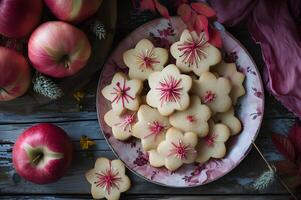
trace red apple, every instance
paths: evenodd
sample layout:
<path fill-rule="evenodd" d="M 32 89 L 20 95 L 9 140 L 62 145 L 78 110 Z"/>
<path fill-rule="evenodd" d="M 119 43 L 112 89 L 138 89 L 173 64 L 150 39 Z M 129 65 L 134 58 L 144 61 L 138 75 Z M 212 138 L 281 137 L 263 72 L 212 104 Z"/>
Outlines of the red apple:
<path fill-rule="evenodd" d="M 26 92 L 30 85 L 31 81 L 31 71 L 28 63 L 24 56 L 14 50 L 4 47 L 0 47 L 0 101 L 6 101 L 11 100 L 18 97 L 22 95 Z"/>
<path fill-rule="evenodd" d="M 42 11 L 42 0 L 0 0 L 0 33 L 5 36 L 14 38 L 18 38 L 29 35 L 37 25 L 40 20 L 41 15 Z"/>
<path fill-rule="evenodd" d="M 69 22 L 76 23 L 80 22 L 86 19 L 92 15 L 97 11 L 100 6 L 102 2 L 102 0 L 45 0 L 46 5 L 47 5 L 53 14 L 60 20 Z"/>
<path fill-rule="evenodd" d="M 91 52 L 91 47 L 89 42 L 85 34 L 79 29 L 69 24 L 64 22 L 55 21 L 53 22 L 47 22 L 39 26 L 32 34 L 29 40 L 28 47 L 28 52 L 29 58 L 33 66 L 40 72 L 47 75 L 58 78 L 70 76 L 76 73 L 85 66 L 90 56 Z"/>
<path fill-rule="evenodd" d="M 52 124 L 45 123 L 41 123 L 33 126 L 23 132 L 18 138 L 13 148 L 13 164 L 18 174 L 27 180 L 39 184 L 44 184 L 54 182 L 61 178 L 64 174 L 68 168 L 72 160 L 73 150 L 73 146 L 71 141 L 69 137 L 64 130 Z"/>

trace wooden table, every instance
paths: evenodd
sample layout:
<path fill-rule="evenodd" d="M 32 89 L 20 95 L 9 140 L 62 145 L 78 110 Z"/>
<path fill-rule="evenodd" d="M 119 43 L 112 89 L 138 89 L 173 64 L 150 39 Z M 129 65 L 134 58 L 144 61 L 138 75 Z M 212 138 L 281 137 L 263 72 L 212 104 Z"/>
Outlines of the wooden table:
<path fill-rule="evenodd" d="M 89 183 L 85 180 L 84 173 L 94 165 L 94 159 L 90 159 L 85 151 L 81 150 L 79 143 L 80 135 L 86 135 L 96 142 L 96 146 L 89 152 L 94 154 L 94 158 L 101 156 L 115 158 L 104 139 L 98 124 L 95 103 L 95 95 L 99 74 L 95 74 L 94 78 L 85 88 L 87 94 L 82 103 L 83 110 L 79 111 L 77 103 L 73 97 L 69 96 L 54 103 L 40 108 L 38 112 L 34 113 L 26 113 L 20 115 L 5 113 L 0 113 L 0 199 L 91 199 Z M 56 183 L 45 185 L 36 185 L 26 181 L 19 177 L 14 170 L 11 157 L 13 144 L 20 133 L 25 129 L 38 122 L 44 122 L 53 123 L 61 127 L 67 131 L 71 137 L 76 148 L 74 160 L 70 169 L 64 177 Z M 251 185 L 256 177 L 258 177 L 267 167 L 263 160 L 253 148 L 248 156 L 244 159 L 242 163 L 230 173 L 215 182 L 195 188 L 185 189 L 168 188 L 149 183 L 128 171 L 128 173 L 132 181 L 132 186 L 130 190 L 121 199 L 172 199 L 207 200 L 211 199 L 234 200 L 242 199 L 259 200 L 264 200 L 268 199 L 279 200 L 288 199 L 289 195 L 282 185 L 277 181 L 265 190 L 261 191 L 256 191 L 252 189 Z M 264 118 L 261 130 L 256 141 L 256 143 L 263 152 L 265 157 L 270 161 L 280 160 L 281 157 L 276 150 L 271 141 L 271 132 L 286 133 L 294 120 L 294 116 L 290 113 L 271 96 L 266 92 L 266 101 Z M 133 23 L 133 14 L 130 14 L 129 4 L 124 1 L 119 1 L 118 21 L 115 42 L 115 46 L 127 34 L 140 24 L 143 23 L 144 18 L 139 18 L 137 22 Z M 249 51 L 255 60 L 261 70 L 263 66 L 260 50 L 253 42 L 244 26 L 239 26 L 234 28 L 228 29 Z"/>

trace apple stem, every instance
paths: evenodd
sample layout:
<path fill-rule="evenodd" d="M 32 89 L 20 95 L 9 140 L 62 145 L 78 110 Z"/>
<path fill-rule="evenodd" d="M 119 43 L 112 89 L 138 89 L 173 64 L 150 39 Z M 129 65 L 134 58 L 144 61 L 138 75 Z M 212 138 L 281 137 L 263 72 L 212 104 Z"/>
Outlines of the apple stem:
<path fill-rule="evenodd" d="M 8 94 L 10 94 L 7 90 L 1 87 L 0 88 L 0 94 L 2 91 Z"/>
<path fill-rule="evenodd" d="M 67 68 L 69 68 L 70 62 L 69 56 L 68 55 L 64 55 L 61 60 L 62 60 L 63 64 L 64 62 L 64 67 Z"/>
<path fill-rule="evenodd" d="M 36 165 L 37 165 L 40 160 L 43 156 L 43 153 L 38 153 L 32 161 L 33 164 Z"/>

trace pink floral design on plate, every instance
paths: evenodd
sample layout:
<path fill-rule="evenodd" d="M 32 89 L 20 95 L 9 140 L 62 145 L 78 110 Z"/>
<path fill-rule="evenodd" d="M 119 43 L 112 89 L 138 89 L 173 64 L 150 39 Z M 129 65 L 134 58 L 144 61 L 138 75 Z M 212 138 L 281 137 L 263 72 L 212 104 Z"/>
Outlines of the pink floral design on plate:
<path fill-rule="evenodd" d="M 173 34 L 163 34 L 158 30 L 163 30 L 170 27 L 169 21 L 165 19 L 157 19 L 145 24 L 134 31 L 120 43 L 108 60 L 103 69 L 99 82 L 97 94 L 97 105 L 98 117 L 104 136 L 115 154 L 124 162 L 128 169 L 149 181 L 158 184 L 173 187 L 190 187 L 202 185 L 213 181 L 225 175 L 237 166 L 245 157 L 251 148 L 252 140 L 255 140 L 263 118 L 264 100 L 264 96 L 262 82 L 258 71 L 253 60 L 243 46 L 232 36 L 226 32 L 221 32 L 223 43 L 223 51 L 231 57 L 230 61 L 235 61 L 241 71 L 244 71 L 246 76 L 245 84 L 246 94 L 239 101 L 238 117 L 242 122 L 244 128 L 240 134 L 231 138 L 227 145 L 227 154 L 225 158 L 221 159 L 212 159 L 203 164 L 195 164 L 185 165 L 173 173 L 164 168 L 154 168 L 149 165 L 147 154 L 141 152 L 141 145 L 140 141 L 135 139 L 135 145 L 120 141 L 110 136 L 112 135 L 111 128 L 104 123 L 103 116 L 110 109 L 110 102 L 105 99 L 101 94 L 101 90 L 110 82 L 114 74 L 118 71 L 127 71 L 122 59 L 122 53 L 126 50 L 134 47 L 138 41 L 144 38 L 151 39 L 151 37 L 160 37 L 172 43 L 178 40 L 181 32 L 185 29 L 185 24 L 177 17 L 171 19 L 171 25 L 173 29 Z"/>

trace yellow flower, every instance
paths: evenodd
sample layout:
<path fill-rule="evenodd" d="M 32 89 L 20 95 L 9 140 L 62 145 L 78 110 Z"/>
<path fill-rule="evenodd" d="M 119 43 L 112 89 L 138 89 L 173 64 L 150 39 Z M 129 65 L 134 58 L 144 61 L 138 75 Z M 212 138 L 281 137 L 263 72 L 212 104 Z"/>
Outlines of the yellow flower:
<path fill-rule="evenodd" d="M 87 136 L 83 135 L 82 135 L 80 139 L 80 145 L 83 150 L 87 150 L 91 147 L 95 145 L 95 142 L 89 139 Z"/>
<path fill-rule="evenodd" d="M 84 91 L 82 90 L 78 90 L 80 91 L 77 91 L 73 93 L 73 97 L 79 102 L 81 102 L 85 96 L 86 95 Z"/>

